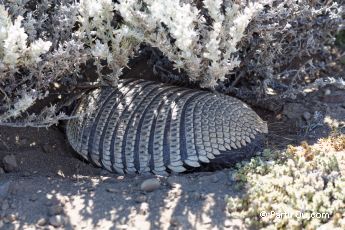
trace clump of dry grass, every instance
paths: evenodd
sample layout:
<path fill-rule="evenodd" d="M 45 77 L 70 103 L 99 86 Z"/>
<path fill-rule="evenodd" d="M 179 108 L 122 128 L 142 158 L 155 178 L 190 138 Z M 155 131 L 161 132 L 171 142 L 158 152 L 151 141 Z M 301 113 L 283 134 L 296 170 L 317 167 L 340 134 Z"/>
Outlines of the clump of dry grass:
<path fill-rule="evenodd" d="M 341 136 L 333 137 L 332 136 L 331 141 L 333 146 L 335 150 L 340 151 L 345 150 L 345 135 L 339 135 Z"/>
<path fill-rule="evenodd" d="M 317 229 L 322 226 L 326 229 L 345 229 L 345 194 L 343 191 L 345 184 L 345 158 L 344 154 L 339 154 L 342 150 L 344 146 L 344 135 L 337 135 L 326 139 L 322 139 L 316 144 L 310 145 L 306 142 L 302 142 L 300 146 L 289 146 L 285 152 L 277 151 L 265 150 L 264 153 L 248 162 L 239 163 L 236 170 L 232 173 L 232 179 L 246 188 L 246 192 L 240 197 L 230 197 L 228 200 L 228 209 L 232 216 L 243 220 L 249 226 L 262 229 Z M 309 218 L 316 213 L 320 214 L 319 218 Z"/>
<path fill-rule="evenodd" d="M 327 137 L 320 140 L 320 144 L 328 145 L 330 147 L 336 151 L 341 151 L 345 150 L 345 134 L 339 133 L 340 132 L 336 130 L 332 130 L 334 131 Z"/>

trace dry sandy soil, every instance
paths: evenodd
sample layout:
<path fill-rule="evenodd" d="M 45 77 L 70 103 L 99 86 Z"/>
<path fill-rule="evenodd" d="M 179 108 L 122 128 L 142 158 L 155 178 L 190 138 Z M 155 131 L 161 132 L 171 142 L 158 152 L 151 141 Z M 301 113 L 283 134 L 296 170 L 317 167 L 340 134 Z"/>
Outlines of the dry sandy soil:
<path fill-rule="evenodd" d="M 68 144 L 62 128 L 58 127 L 52 127 L 48 129 L 0 127 L 0 167 L 6 167 L 1 163 L 5 156 L 14 155 L 18 165 L 14 171 L 4 173 L 0 168 L 0 229 L 136 229 L 245 229 L 244 224 L 240 220 L 234 219 L 227 213 L 225 200 L 227 196 L 235 196 L 244 192 L 236 189 L 236 185 L 230 178 L 231 166 L 225 169 L 181 174 L 167 177 L 156 177 L 152 175 L 142 176 L 122 176 L 108 173 L 87 163 L 78 158 Z M 319 138 L 327 136 L 334 127 L 338 126 L 338 130 L 345 133 L 345 92 L 335 88 L 325 88 L 285 104 L 277 113 L 270 112 L 257 109 L 258 113 L 269 122 L 269 136 L 265 147 L 273 149 L 283 149 L 289 144 L 297 144 L 304 139 L 312 144 Z M 143 191 L 140 187 L 141 183 L 148 178 L 157 178 L 160 182 L 160 186 L 151 192 Z M 313 119 L 313 114 L 317 111 L 324 115 L 322 120 Z"/>

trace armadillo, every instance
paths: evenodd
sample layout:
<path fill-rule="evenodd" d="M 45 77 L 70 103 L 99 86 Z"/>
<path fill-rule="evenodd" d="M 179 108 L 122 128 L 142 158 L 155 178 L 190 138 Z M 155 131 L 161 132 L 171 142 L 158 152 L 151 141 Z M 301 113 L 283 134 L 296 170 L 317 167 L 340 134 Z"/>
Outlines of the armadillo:
<path fill-rule="evenodd" d="M 262 138 L 267 132 L 267 125 L 248 105 L 233 97 L 202 90 L 192 89 L 150 81 L 138 79 L 122 79 L 116 88 L 110 87 L 101 87 L 90 92 L 80 99 L 73 112 L 76 118 L 68 121 L 66 129 L 67 139 L 75 151 L 95 165 L 117 173 L 148 173 L 161 174 L 172 172 L 182 172 L 189 168 L 198 167 L 216 160 L 228 158 L 233 159 L 244 156 L 251 155 L 255 146 L 262 142 Z"/>

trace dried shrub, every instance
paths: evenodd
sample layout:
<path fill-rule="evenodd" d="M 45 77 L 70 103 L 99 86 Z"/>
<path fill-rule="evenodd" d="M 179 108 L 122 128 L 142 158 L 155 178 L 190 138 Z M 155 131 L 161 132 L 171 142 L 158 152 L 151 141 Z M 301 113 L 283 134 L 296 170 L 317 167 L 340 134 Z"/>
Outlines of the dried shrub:
<path fill-rule="evenodd" d="M 322 151 L 315 147 L 303 144 L 303 146 L 291 147 L 285 152 L 275 152 L 267 150 L 260 156 L 258 156 L 249 162 L 243 162 L 238 164 L 237 169 L 232 172 L 232 178 L 237 184 L 241 184 L 245 191 L 241 197 L 229 197 L 228 202 L 228 210 L 233 218 L 240 218 L 249 226 L 262 229 L 316 229 L 320 228 L 331 229 L 337 228 L 341 229 L 345 227 L 345 194 L 342 189 L 345 186 L 344 165 L 345 160 L 344 155 L 334 151 Z"/>
<path fill-rule="evenodd" d="M 71 118 L 60 111 L 63 104 L 55 104 L 42 108 L 36 113 L 32 112 L 27 113 L 36 102 L 50 96 L 53 91 L 53 85 L 64 85 L 67 93 L 79 85 L 78 81 L 81 77 L 81 68 L 88 63 L 94 64 L 100 77 L 99 81 L 116 86 L 117 78 L 122 74 L 122 70 L 127 64 L 128 60 L 135 52 L 139 44 L 133 37 L 125 26 L 117 28 L 113 2 L 109 0 L 97 0 L 76 2 L 72 0 L 45 0 L 39 1 L 20 0 L 16 1 L 0 1 L 0 26 L 1 30 L 0 45 L 0 97 L 1 102 L 0 111 L 0 125 L 45 127 L 56 123 L 60 120 Z M 102 72 L 106 65 L 107 74 Z"/>
<path fill-rule="evenodd" d="M 0 101 L 0 124 L 15 126 L 47 126 L 69 117 L 61 112 L 62 105 L 53 103 L 35 113 L 29 109 L 39 101 L 60 90 L 51 88 L 55 85 L 64 85 L 65 93 L 69 93 L 79 86 L 83 68 L 87 65 L 94 65 L 98 78 L 98 85 L 105 84 L 116 86 L 117 80 L 130 59 L 137 53 L 140 45 L 158 48 L 163 55 L 159 55 L 152 61 L 155 72 L 171 78 L 191 81 L 201 86 L 232 94 L 242 99 L 255 98 L 253 99 L 293 97 L 298 93 L 329 84 L 345 88 L 345 81 L 341 78 L 322 78 L 329 73 L 328 68 L 338 57 L 333 47 L 336 32 L 344 27 L 344 9 L 337 2 L 325 1 L 262 0 L 250 2 L 242 0 L 193 1 L 185 0 L 154 1 L 150 0 L 122 0 L 115 3 L 110 0 L 82 0 L 78 2 L 71 0 L 43 0 L 39 1 L 27 0 L 8 1 L 0 0 Z"/>

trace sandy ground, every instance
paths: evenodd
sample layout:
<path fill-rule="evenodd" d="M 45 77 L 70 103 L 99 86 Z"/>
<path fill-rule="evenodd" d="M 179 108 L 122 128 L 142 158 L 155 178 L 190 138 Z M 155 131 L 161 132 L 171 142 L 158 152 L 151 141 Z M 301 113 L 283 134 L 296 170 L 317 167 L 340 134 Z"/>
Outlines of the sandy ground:
<path fill-rule="evenodd" d="M 6 197 L 1 200 L 0 223 L 3 229 L 47 229 L 52 228 L 52 217 L 61 216 L 63 220 L 63 229 L 172 229 L 176 228 L 191 229 L 220 229 L 233 226 L 241 226 L 240 220 L 230 220 L 226 210 L 225 196 L 238 194 L 229 177 L 229 169 L 213 172 L 202 172 L 165 177 L 145 176 L 121 176 L 108 173 L 76 158 L 73 152 L 66 142 L 63 134 L 58 128 L 44 129 L 7 129 L 1 128 L 1 137 L 6 143 L 0 151 L 0 159 L 9 154 L 14 154 L 18 163 L 18 171 L 0 175 L 0 184 L 5 185 L 10 183 Z M 140 185 L 147 178 L 157 178 L 161 184 L 154 192 L 145 192 L 141 190 Z"/>

